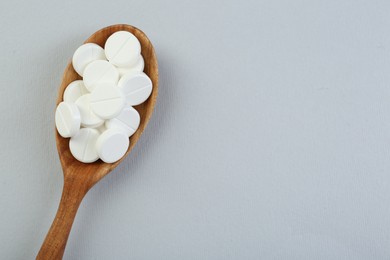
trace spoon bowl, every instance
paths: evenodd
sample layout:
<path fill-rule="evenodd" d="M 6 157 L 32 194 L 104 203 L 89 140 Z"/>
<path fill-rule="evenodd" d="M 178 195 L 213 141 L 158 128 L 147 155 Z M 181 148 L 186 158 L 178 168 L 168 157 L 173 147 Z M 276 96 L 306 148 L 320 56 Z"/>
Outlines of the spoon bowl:
<path fill-rule="evenodd" d="M 157 60 L 154 49 L 150 41 L 142 31 L 135 27 L 123 24 L 106 27 L 92 34 L 84 43 L 95 43 L 103 47 L 108 37 L 112 34 L 118 31 L 128 31 L 135 35 L 141 44 L 141 53 L 145 62 L 144 74 L 145 72 L 153 82 L 153 89 L 149 98 L 143 103 L 134 107 L 140 113 L 140 124 L 138 129 L 130 138 L 130 145 L 125 155 L 117 162 L 108 164 L 100 160 L 93 163 L 82 163 L 75 159 L 71 153 L 69 147 L 69 139 L 63 138 L 55 130 L 57 148 L 64 175 L 64 184 L 63 191 L 59 207 L 56 216 L 39 252 L 36 259 L 40 260 L 45 259 L 62 259 L 69 234 L 78 208 L 86 193 L 100 180 L 114 169 L 131 151 L 137 142 L 148 123 L 155 107 L 158 91 L 158 69 Z M 63 101 L 63 93 L 68 84 L 81 78 L 73 68 L 71 61 L 67 66 L 65 70 L 58 94 L 57 105 Z"/>

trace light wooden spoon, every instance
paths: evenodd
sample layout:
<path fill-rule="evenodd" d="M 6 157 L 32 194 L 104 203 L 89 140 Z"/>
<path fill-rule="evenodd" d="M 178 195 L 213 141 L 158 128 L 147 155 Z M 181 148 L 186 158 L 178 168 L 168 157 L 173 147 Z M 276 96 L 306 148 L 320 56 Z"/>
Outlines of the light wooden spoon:
<path fill-rule="evenodd" d="M 63 191 L 59 207 L 57 213 L 49 231 L 37 256 L 36 259 L 41 260 L 45 259 L 50 260 L 62 259 L 67 241 L 76 213 L 81 202 L 85 195 L 93 186 L 116 167 L 134 147 L 148 123 L 154 109 L 158 92 L 158 70 L 157 59 L 152 45 L 148 38 L 141 30 L 129 25 L 120 24 L 107 27 L 96 32 L 84 42 L 87 43 L 96 43 L 103 47 L 108 37 L 115 32 L 123 30 L 133 33 L 139 40 L 141 44 L 143 57 L 145 61 L 145 67 L 144 71 L 151 79 L 153 83 L 153 90 L 150 97 L 142 104 L 135 107 L 140 114 L 141 120 L 139 128 L 130 139 L 130 146 L 125 156 L 120 160 L 114 163 L 110 164 L 105 163 L 100 160 L 96 162 L 88 164 L 77 161 L 71 154 L 69 148 L 69 139 L 62 138 L 56 131 L 56 142 L 64 176 L 64 182 Z M 71 63 L 69 63 L 64 73 L 57 100 L 57 104 L 63 100 L 63 93 L 67 85 L 73 81 L 81 78 L 74 70 Z"/>

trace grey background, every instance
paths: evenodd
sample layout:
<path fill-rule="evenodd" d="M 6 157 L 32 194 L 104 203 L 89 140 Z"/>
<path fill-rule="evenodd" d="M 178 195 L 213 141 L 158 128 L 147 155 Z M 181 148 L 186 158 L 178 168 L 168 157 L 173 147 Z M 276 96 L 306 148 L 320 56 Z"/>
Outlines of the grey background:
<path fill-rule="evenodd" d="M 307 0 L 251 1 L 17 1 L 0 2 L 0 44 L 1 48 L 0 77 L 1 144 L 0 157 L 0 259 L 34 259 L 54 217 L 60 197 L 63 181 L 53 134 L 55 100 L 62 73 L 74 50 L 94 31 L 111 24 L 124 23 L 135 25 L 145 31 L 154 44 L 159 58 L 160 90 L 157 108 L 149 126 L 130 156 L 112 173 L 90 191 L 80 208 L 70 236 L 64 259 L 384 259 L 390 259 L 390 26 L 390 1 Z"/>

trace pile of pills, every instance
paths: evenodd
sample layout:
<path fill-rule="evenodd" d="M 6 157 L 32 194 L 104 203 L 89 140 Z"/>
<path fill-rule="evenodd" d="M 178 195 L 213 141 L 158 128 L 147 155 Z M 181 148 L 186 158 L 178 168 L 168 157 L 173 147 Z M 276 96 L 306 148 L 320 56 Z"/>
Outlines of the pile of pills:
<path fill-rule="evenodd" d="M 141 54 L 141 45 L 137 38 L 128 31 L 118 31 L 110 36 L 105 43 L 104 49 L 95 43 L 88 43 L 81 46 L 75 51 L 72 61 L 73 69 L 84 79 L 71 82 L 66 88 L 63 95 L 63 101 L 58 105 L 55 115 L 55 121 L 58 133 L 65 138 L 70 138 L 69 145 L 72 155 L 78 160 L 85 163 L 91 163 L 99 159 L 107 163 L 112 163 L 122 158 L 128 149 L 129 145 L 129 137 L 135 133 L 140 123 L 140 114 L 132 107 L 142 103 L 149 97 L 152 91 L 152 80 L 143 72 L 144 66 L 144 60 Z"/>

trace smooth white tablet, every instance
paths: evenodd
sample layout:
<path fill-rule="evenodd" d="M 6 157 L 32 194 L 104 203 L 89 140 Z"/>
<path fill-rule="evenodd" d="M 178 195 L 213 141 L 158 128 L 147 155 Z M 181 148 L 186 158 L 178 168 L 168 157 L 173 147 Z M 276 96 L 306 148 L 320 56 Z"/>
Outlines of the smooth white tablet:
<path fill-rule="evenodd" d="M 108 62 L 108 61 L 99 60 L 97 61 L 91 62 L 85 69 L 83 78 L 85 87 L 86 87 L 91 93 L 96 86 L 95 85 L 108 83 L 109 84 L 115 84 L 118 82 L 119 78 L 119 73 L 115 66 Z"/>
<path fill-rule="evenodd" d="M 114 65 L 123 67 L 130 66 L 136 63 L 141 52 L 141 47 L 140 43 L 136 37 L 132 33 L 125 31 L 118 31 L 111 35 L 107 40 L 104 47 L 106 56 L 109 61 Z"/>
<path fill-rule="evenodd" d="M 85 87 L 82 80 L 77 80 L 72 82 L 71 82 L 66 88 L 63 95 L 63 99 L 65 102 L 69 102 L 73 103 L 81 96 L 88 93 L 88 91 Z"/>
<path fill-rule="evenodd" d="M 130 106 L 126 106 L 122 111 L 117 117 L 110 119 L 105 122 L 106 127 L 109 129 L 117 128 L 123 130 L 126 134 L 129 137 L 135 133 L 139 126 L 140 122 L 140 116 L 136 109 Z"/>
<path fill-rule="evenodd" d="M 94 128 L 99 126 L 103 124 L 104 120 L 99 117 L 91 111 L 90 102 L 91 94 L 86 94 L 77 99 L 76 104 L 80 112 L 81 118 L 81 125 L 85 127 L 92 127 Z"/>
<path fill-rule="evenodd" d="M 76 135 L 71 138 L 69 144 L 70 150 L 73 156 L 78 160 L 85 163 L 90 163 L 95 161 L 99 159 L 99 157 L 96 148 L 96 143 L 98 138 L 100 134 L 98 130 L 91 128 L 82 128 Z"/>
<path fill-rule="evenodd" d="M 113 84 L 101 84 L 96 86 L 96 88 L 91 92 L 90 101 L 90 106 L 94 114 L 103 119 L 108 119 L 116 117 L 121 111 L 124 107 L 126 102 L 125 101 L 125 97 L 121 90 L 117 86 Z"/>
<path fill-rule="evenodd" d="M 107 163 L 112 163 L 117 161 L 123 157 L 127 150 L 129 146 L 129 139 L 127 135 L 122 131 L 118 129 L 108 129 L 98 137 L 96 144 L 96 149 L 99 156 L 101 160 Z"/>
<path fill-rule="evenodd" d="M 98 60 L 106 60 L 105 53 L 104 49 L 98 45 L 94 43 L 86 43 L 78 48 L 75 52 L 72 59 L 72 63 L 73 67 L 77 73 L 81 76 L 83 76 L 83 73 L 87 65 L 92 62 Z"/>
<path fill-rule="evenodd" d="M 144 68 L 144 60 L 142 56 L 143 55 L 140 55 L 137 62 L 133 65 L 128 67 L 117 67 L 120 77 L 121 77 L 130 73 L 134 73 L 143 72 Z"/>
<path fill-rule="evenodd" d="M 127 103 L 131 106 L 134 106 L 143 103 L 150 95 L 152 91 L 152 82 L 146 74 L 141 72 L 142 73 L 130 74 L 126 75 L 121 78 L 118 84 L 119 87 L 123 92 L 125 94 Z"/>
<path fill-rule="evenodd" d="M 55 121 L 58 132 L 61 136 L 67 138 L 73 136 L 78 132 L 80 128 L 81 118 L 79 110 L 77 106 L 73 103 L 61 102 L 57 107 L 55 115 Z"/>

